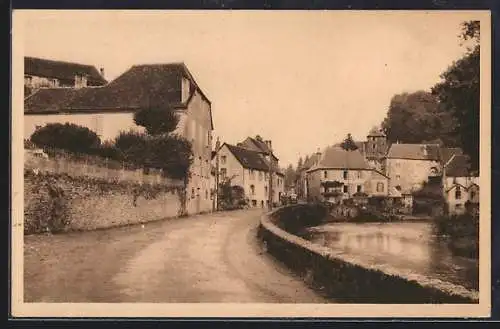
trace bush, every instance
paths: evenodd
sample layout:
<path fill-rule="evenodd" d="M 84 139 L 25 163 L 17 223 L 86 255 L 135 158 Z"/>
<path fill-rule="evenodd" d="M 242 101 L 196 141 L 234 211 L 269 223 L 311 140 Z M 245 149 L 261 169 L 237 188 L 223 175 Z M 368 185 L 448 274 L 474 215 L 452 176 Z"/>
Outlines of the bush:
<path fill-rule="evenodd" d="M 86 154 L 93 153 L 94 150 L 100 146 L 101 142 L 96 133 L 89 129 L 75 124 L 67 123 L 63 124 L 59 123 L 50 123 L 45 126 L 37 130 L 31 135 L 30 140 L 32 142 L 38 147 L 46 149 L 47 148 L 53 148 L 65 150 L 74 153 L 81 153 Z"/>

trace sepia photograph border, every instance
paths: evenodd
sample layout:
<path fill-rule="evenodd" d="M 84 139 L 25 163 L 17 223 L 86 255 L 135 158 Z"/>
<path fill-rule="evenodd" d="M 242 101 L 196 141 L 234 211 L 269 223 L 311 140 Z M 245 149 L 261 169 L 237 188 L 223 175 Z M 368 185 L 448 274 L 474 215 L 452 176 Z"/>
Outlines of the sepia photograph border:
<path fill-rule="evenodd" d="M 441 317 L 446 318 L 469 317 L 489 317 L 491 312 L 491 153 L 491 111 L 492 107 L 491 70 L 492 39 L 491 34 L 491 12 L 486 10 L 472 10 L 468 11 L 438 10 L 428 11 L 429 15 L 462 15 L 464 20 L 472 19 L 481 21 L 481 29 L 480 134 L 480 198 L 479 299 L 478 304 L 320 304 L 284 304 L 218 303 L 188 303 L 184 304 L 140 303 L 25 303 L 23 299 L 23 249 L 24 243 L 23 222 L 24 218 L 23 205 L 23 171 L 17 169 L 23 167 L 23 58 L 25 54 L 23 44 L 23 27 L 26 22 L 26 14 L 33 10 L 12 10 L 12 66 L 11 150 L 11 297 L 11 311 L 13 317 L 28 317 L 47 318 L 96 317 L 111 318 L 122 317 L 155 318 L 159 317 L 176 318 L 213 318 L 240 317 L 331 318 L 335 317 L 352 318 L 377 317 Z M 388 11 L 384 10 L 377 11 L 370 10 L 370 14 L 383 15 Z M 415 11 L 398 11 L 399 15 L 412 15 Z M 367 11 L 348 11 L 349 15 L 363 14 Z M 143 10 L 135 10 L 139 15 Z M 282 10 L 280 15 L 287 14 Z"/>

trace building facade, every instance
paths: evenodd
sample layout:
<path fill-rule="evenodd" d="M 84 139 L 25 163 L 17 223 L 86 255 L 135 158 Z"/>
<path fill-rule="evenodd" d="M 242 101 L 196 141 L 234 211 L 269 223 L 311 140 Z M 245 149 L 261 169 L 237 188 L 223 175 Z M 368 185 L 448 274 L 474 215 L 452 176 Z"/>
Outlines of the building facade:
<path fill-rule="evenodd" d="M 439 177 L 441 174 L 440 149 L 439 145 L 415 144 L 396 144 L 391 144 L 391 146 L 384 161 L 385 173 L 390 179 L 390 191 L 397 191 L 406 194 L 419 190 L 429 179 L 429 177 Z"/>
<path fill-rule="evenodd" d="M 101 67 L 100 71 L 94 66 L 70 62 L 58 61 L 32 57 L 24 57 L 24 84 L 27 95 L 40 88 L 56 88 L 60 87 L 79 88 L 90 86 L 104 86 L 107 82 L 104 77 L 104 71 Z"/>
<path fill-rule="evenodd" d="M 451 215 L 458 215 L 463 214 L 468 211 L 474 213 L 479 211 L 480 194 L 479 193 L 479 177 L 470 175 L 468 159 L 463 155 L 455 155 L 444 165 L 443 176 L 443 192 L 447 208 L 447 213 Z"/>
<path fill-rule="evenodd" d="M 114 139 L 121 131 L 144 129 L 134 124 L 133 117 L 135 112 L 142 108 L 156 107 L 175 110 L 180 120 L 174 132 L 191 141 L 193 150 L 193 163 L 190 169 L 190 177 L 187 189 L 188 198 L 187 207 L 188 213 L 198 213 L 212 210 L 211 187 L 211 161 L 213 124 L 210 100 L 206 96 L 196 82 L 184 63 L 175 63 L 171 64 L 139 65 L 134 66 L 117 78 L 104 86 L 75 88 L 42 88 L 24 99 L 24 138 L 28 140 L 34 131 L 48 123 L 72 123 L 86 127 L 97 133 L 102 141 Z"/>
<path fill-rule="evenodd" d="M 368 196 L 388 196 L 388 182 L 389 178 L 368 165 L 360 151 L 347 151 L 335 146 L 326 149 L 318 157 L 317 161 L 311 168 L 306 171 L 306 189 L 307 196 L 310 200 L 325 201 L 336 203 L 362 194 Z"/>
<path fill-rule="evenodd" d="M 242 147 L 224 143 L 216 152 L 215 159 L 218 163 L 219 177 L 219 183 L 223 182 L 227 179 L 231 180 L 231 186 L 241 186 L 245 192 L 245 196 L 250 207 L 259 207 L 263 208 L 269 206 L 270 194 L 272 195 L 272 202 L 277 205 L 280 201 L 280 198 L 284 191 L 284 176 L 280 171 L 272 170 L 272 189 L 269 188 L 270 184 L 270 163 L 260 152 Z"/>

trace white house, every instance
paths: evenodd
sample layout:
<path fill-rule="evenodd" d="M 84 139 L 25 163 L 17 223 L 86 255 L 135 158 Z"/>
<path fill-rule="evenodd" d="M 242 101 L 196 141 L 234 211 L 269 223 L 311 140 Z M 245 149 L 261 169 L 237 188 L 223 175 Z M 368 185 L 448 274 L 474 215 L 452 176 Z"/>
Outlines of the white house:
<path fill-rule="evenodd" d="M 219 183 L 227 179 L 231 179 L 231 185 L 243 187 L 245 194 L 250 206 L 263 208 L 268 206 L 269 198 L 269 193 L 272 193 L 272 197 L 273 203 L 278 203 L 284 188 L 284 176 L 280 171 L 272 170 L 273 178 L 273 189 L 269 188 L 270 179 L 269 174 L 270 164 L 268 160 L 257 151 L 248 149 L 240 146 L 236 146 L 225 143 L 216 151 L 215 159 L 217 158 L 219 171 Z"/>
<path fill-rule="evenodd" d="M 453 155 L 445 165 L 443 171 L 443 192 L 447 205 L 449 214 L 462 214 L 466 212 L 467 206 L 472 207 L 468 210 L 474 211 L 478 211 L 480 198 L 479 197 L 479 177 L 473 176 L 469 173 L 469 165 L 467 157 L 463 155 Z"/>
<path fill-rule="evenodd" d="M 212 210 L 210 177 L 213 125 L 210 100 L 205 95 L 184 63 L 166 64 L 135 65 L 114 80 L 103 86 L 75 88 L 42 88 L 24 99 L 24 138 L 28 139 L 37 128 L 49 123 L 72 123 L 87 127 L 97 133 L 103 141 L 110 140 L 116 137 L 120 131 L 141 130 L 133 121 L 134 112 L 145 107 L 173 108 L 179 116 L 179 123 L 175 132 L 191 141 L 193 146 L 194 162 L 191 168 L 191 177 L 188 188 L 188 213 L 197 213 Z"/>
<path fill-rule="evenodd" d="M 315 163 L 306 171 L 306 186 L 308 198 L 323 201 L 335 202 L 362 194 L 368 196 L 378 196 L 382 197 L 388 195 L 389 182 L 389 178 L 369 165 L 360 151 L 356 150 L 352 151 L 348 151 L 336 146 L 326 148 L 323 152 L 317 152 Z"/>

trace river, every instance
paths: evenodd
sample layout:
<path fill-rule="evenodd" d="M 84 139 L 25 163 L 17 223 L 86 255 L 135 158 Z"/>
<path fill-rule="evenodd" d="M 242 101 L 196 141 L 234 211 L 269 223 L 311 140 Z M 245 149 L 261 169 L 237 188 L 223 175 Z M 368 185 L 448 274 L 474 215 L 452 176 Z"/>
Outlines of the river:
<path fill-rule="evenodd" d="M 433 234 L 433 224 L 428 222 L 394 222 L 392 223 L 332 223 L 310 228 L 305 238 L 339 252 L 346 254 L 352 259 L 371 264 L 386 264 L 393 270 L 400 273 L 413 273 L 463 286 L 468 289 L 478 290 L 478 264 L 477 260 L 454 255 L 448 246 L 447 242 Z"/>

